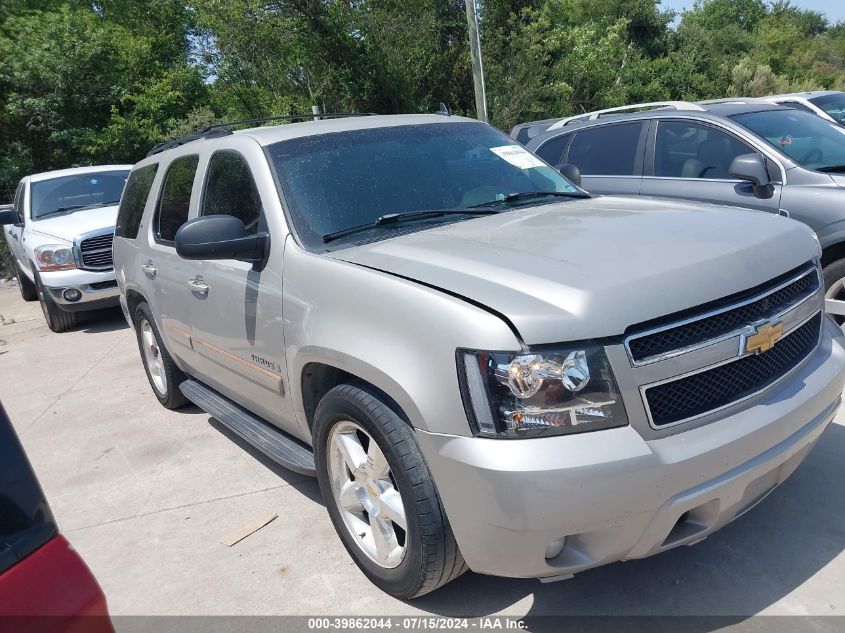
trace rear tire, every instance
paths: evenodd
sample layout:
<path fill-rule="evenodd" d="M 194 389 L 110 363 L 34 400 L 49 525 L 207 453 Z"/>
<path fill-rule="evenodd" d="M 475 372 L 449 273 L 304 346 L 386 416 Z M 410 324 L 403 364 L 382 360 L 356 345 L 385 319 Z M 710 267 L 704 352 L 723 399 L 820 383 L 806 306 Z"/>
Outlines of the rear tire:
<path fill-rule="evenodd" d="M 38 275 L 35 275 L 35 284 L 38 297 L 45 319 L 50 330 L 56 333 L 62 333 L 78 325 L 78 314 L 74 312 L 65 311 L 56 304 L 43 285 Z"/>
<path fill-rule="evenodd" d="M 134 320 L 137 341 L 144 368 L 154 394 L 162 405 L 168 409 L 177 409 L 186 405 L 188 401 L 182 393 L 178 386 L 188 378 L 177 366 L 165 347 L 155 324 L 149 305 L 145 302 L 141 302 L 135 309 Z"/>
<path fill-rule="evenodd" d="M 842 279 L 845 279 L 845 258 L 830 263 L 823 268 L 822 272 L 825 290 L 825 297 L 828 299 L 835 299 L 845 301 L 845 284 Z M 840 326 L 845 322 L 845 316 L 837 315 L 831 315 Z"/>
<path fill-rule="evenodd" d="M 17 281 L 20 293 L 23 300 L 29 302 L 37 300 L 39 298 L 37 289 L 35 283 L 28 278 L 23 272 L 17 262 L 15 260 L 14 264 Z"/>
<path fill-rule="evenodd" d="M 336 386 L 325 395 L 318 405 L 314 419 L 314 446 L 318 480 L 333 524 L 345 547 L 363 573 L 379 588 L 398 599 L 410 599 L 429 593 L 461 575 L 467 568 L 459 550 L 435 486 L 410 426 L 386 402 L 386 398 L 368 385 L 354 383 Z"/>

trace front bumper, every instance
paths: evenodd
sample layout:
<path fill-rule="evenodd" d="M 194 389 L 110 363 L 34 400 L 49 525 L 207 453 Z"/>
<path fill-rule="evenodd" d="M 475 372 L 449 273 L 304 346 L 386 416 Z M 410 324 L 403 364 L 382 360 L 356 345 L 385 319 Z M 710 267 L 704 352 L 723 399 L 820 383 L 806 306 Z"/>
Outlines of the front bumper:
<path fill-rule="evenodd" d="M 98 272 L 75 269 L 65 271 L 41 272 L 40 277 L 43 286 L 55 303 L 66 311 L 89 310 L 118 306 L 120 293 L 113 270 Z M 76 289 L 79 293 L 79 300 L 72 301 L 67 298 L 65 293 Z"/>
<path fill-rule="evenodd" d="M 476 572 L 513 577 L 541 577 L 568 574 L 619 560 L 645 557 L 679 545 L 700 541 L 752 507 L 791 474 L 809 452 L 839 408 L 845 376 L 845 336 L 827 317 L 822 342 L 806 364 L 762 398 L 716 422 L 663 438 L 646 441 L 631 426 L 571 436 L 517 440 L 484 439 L 417 432 L 418 440 L 435 480 L 459 546 L 468 566 Z M 544 558 L 550 541 L 566 538 L 562 552 L 550 559 Z"/>

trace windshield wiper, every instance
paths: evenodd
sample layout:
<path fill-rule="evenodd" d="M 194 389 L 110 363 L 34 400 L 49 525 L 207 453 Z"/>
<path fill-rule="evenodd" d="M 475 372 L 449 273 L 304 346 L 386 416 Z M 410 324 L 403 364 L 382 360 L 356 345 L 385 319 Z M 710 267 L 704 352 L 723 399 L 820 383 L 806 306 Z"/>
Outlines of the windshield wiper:
<path fill-rule="evenodd" d="M 41 219 L 49 216 L 63 214 L 87 208 L 92 208 L 102 206 L 118 205 L 119 200 L 115 201 L 109 201 L 87 204 L 80 204 L 61 207 L 39 215 L 34 219 Z"/>
<path fill-rule="evenodd" d="M 64 214 L 84 207 L 91 206 L 87 205 L 79 204 L 81 205 L 73 205 L 61 207 L 57 208 L 45 213 L 39 214 L 36 219 L 41 219 L 48 216 Z"/>
<path fill-rule="evenodd" d="M 346 236 L 383 226 L 399 223 L 404 221 L 426 219 L 449 215 L 487 215 L 497 213 L 497 211 L 491 210 L 467 208 L 455 209 L 428 210 L 386 214 L 381 216 L 374 221 L 364 224 L 344 229 L 323 235 L 322 239 L 325 244 Z"/>
<path fill-rule="evenodd" d="M 482 203 L 472 205 L 468 208 L 477 208 L 498 206 L 518 201 L 546 197 L 564 197 L 585 198 L 592 197 L 588 194 L 579 192 L 539 191 L 531 191 L 529 192 L 524 192 L 508 194 L 501 198 Z"/>
<path fill-rule="evenodd" d="M 816 171 L 824 173 L 845 173 L 845 165 L 834 165 L 832 166 L 828 166 L 816 168 Z"/>

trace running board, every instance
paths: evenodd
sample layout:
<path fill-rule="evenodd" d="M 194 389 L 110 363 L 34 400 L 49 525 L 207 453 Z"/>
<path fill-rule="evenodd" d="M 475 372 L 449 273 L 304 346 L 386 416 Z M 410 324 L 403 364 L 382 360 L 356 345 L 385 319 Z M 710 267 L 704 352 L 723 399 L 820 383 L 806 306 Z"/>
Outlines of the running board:
<path fill-rule="evenodd" d="M 187 380 L 180 384 L 180 390 L 185 397 L 217 420 L 226 427 L 279 464 L 290 470 L 307 476 L 316 477 L 316 472 L 313 452 L 305 444 L 261 419 L 210 388 L 195 380 Z"/>

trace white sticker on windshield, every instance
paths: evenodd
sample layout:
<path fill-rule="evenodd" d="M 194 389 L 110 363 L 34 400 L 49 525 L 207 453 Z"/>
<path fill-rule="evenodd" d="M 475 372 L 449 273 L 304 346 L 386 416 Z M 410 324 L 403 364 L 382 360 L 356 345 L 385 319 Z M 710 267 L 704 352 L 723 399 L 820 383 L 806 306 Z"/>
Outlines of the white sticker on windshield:
<path fill-rule="evenodd" d="M 546 166 L 544 162 L 519 145 L 507 145 L 505 146 L 493 147 L 489 150 L 506 161 L 521 169 L 526 169 Z"/>

